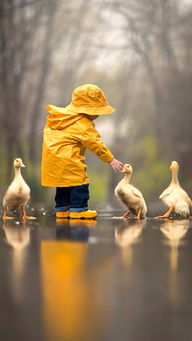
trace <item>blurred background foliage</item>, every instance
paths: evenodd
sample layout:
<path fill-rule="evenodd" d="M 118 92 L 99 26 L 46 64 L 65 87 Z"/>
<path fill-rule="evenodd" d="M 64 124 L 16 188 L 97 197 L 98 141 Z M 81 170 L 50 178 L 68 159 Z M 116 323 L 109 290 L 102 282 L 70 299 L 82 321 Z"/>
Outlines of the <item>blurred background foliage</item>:
<path fill-rule="evenodd" d="M 192 28 L 191 24 L 192 2 L 184 0 L 29 0 L 0 0 L 0 120 L 0 156 L 1 160 L 0 175 L 0 192 L 1 198 L 13 176 L 12 162 L 15 157 L 22 157 L 27 167 L 22 172 L 32 191 L 32 204 L 45 207 L 53 207 L 54 190 L 40 186 L 40 175 L 42 132 L 47 114 L 44 106 L 49 103 L 59 106 L 66 106 L 70 101 L 73 88 L 86 83 L 94 83 L 101 87 L 106 93 L 109 103 L 116 108 L 116 112 L 108 117 L 100 117 L 95 123 L 103 138 L 117 159 L 131 163 L 134 169 L 132 182 L 141 189 L 152 210 L 158 202 L 158 196 L 170 180 L 169 166 L 172 159 L 180 163 L 180 181 L 185 189 L 192 195 L 192 147 L 191 143 L 192 81 Z M 90 179 L 91 200 L 89 204 L 102 210 L 121 207 L 114 197 L 114 187 L 123 175 L 113 173 L 112 169 L 88 151 L 87 160 Z"/>

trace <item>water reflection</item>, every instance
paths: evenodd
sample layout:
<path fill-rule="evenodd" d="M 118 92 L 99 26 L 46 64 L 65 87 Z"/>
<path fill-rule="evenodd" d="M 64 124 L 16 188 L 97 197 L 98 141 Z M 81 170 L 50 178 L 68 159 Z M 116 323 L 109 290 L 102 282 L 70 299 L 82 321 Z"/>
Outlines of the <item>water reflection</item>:
<path fill-rule="evenodd" d="M 177 221 L 179 220 L 172 221 L 168 221 L 164 222 L 161 226 L 160 230 L 168 240 L 168 244 L 170 247 L 170 253 L 169 251 L 170 259 L 170 273 L 168 277 L 168 290 L 167 292 L 168 296 L 168 300 L 170 300 L 172 307 L 176 309 L 179 309 L 182 290 L 183 290 L 183 286 L 179 279 L 181 279 L 180 274 L 178 270 L 179 248 L 182 239 L 186 234 L 189 228 L 190 224 L 189 220 L 183 220 Z"/>
<path fill-rule="evenodd" d="M 173 272 L 177 270 L 178 264 L 178 250 L 181 240 L 186 234 L 189 228 L 190 224 L 189 220 L 174 220 L 170 221 L 170 220 L 161 224 L 160 230 L 168 240 L 168 245 L 170 245 L 170 267 Z"/>
<path fill-rule="evenodd" d="M 190 297 L 192 282 L 192 276 L 190 271 L 192 252 L 192 239 L 188 238 L 183 242 L 184 236 L 190 237 L 188 221 L 159 221 L 151 219 L 144 221 L 120 221 L 109 219 L 100 219 L 96 222 L 60 220 L 55 223 L 55 218 L 50 216 L 44 219 L 22 226 L 13 221 L 8 221 L 1 231 L 0 265 L 1 279 L 0 284 L 1 312 L 1 336 L 3 328 L 6 333 L 2 340 L 14 340 L 79 341 L 118 340 L 119 336 L 122 340 L 139 340 L 144 339 L 156 340 L 156 330 L 160 330 L 158 340 L 172 340 L 178 332 L 178 340 L 190 339 L 191 308 Z M 88 243 L 91 237 L 95 238 L 98 243 Z M 178 255 L 179 255 L 179 266 L 176 272 Z M 45 331 L 41 337 L 41 325 Z M 186 247 L 178 247 L 186 243 Z M 178 324 L 178 316 L 181 323 Z"/>
<path fill-rule="evenodd" d="M 97 225 L 97 221 L 93 220 L 88 220 L 76 219 L 72 220 L 64 219 L 57 219 L 56 222 L 56 238 L 59 239 L 67 239 L 75 241 L 88 241 L 89 233 L 89 229 L 94 227 Z"/>
<path fill-rule="evenodd" d="M 43 315 L 46 339 L 51 340 L 83 340 L 88 339 L 93 340 L 96 332 L 96 325 L 94 321 L 101 320 L 97 311 L 96 297 L 92 294 L 92 288 L 89 284 L 87 276 L 86 267 L 87 252 L 89 247 L 87 242 L 89 234 L 89 227 L 95 225 L 97 222 L 79 221 L 69 221 L 65 220 L 57 222 L 57 238 L 60 241 L 41 241 L 41 259 L 42 281 L 43 309 Z"/>
<path fill-rule="evenodd" d="M 139 221 L 135 220 L 133 221 L 124 221 L 124 226 L 122 226 L 122 222 L 121 221 L 120 226 L 115 228 L 115 240 L 117 244 L 121 247 L 122 251 L 122 255 L 123 263 L 129 265 L 131 265 L 132 261 L 132 246 L 136 243 L 137 243 L 144 227 L 146 224 L 146 220 Z"/>
<path fill-rule="evenodd" d="M 12 271 L 10 271 L 11 277 L 12 275 L 11 282 L 13 285 L 13 291 L 16 301 L 21 301 L 23 292 L 22 288 L 23 288 L 24 265 L 25 263 L 25 252 L 26 248 L 30 241 L 30 231 L 28 227 L 27 228 L 25 224 L 18 224 L 17 222 L 9 220 L 4 224 L 3 225 L 3 229 L 5 233 L 5 236 L 7 244 L 12 247 Z"/>

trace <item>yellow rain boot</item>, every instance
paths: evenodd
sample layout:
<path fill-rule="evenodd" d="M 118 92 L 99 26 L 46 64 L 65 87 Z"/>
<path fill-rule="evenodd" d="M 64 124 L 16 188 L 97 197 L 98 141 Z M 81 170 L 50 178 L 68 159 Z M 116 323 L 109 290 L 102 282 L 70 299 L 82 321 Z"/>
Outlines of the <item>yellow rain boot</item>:
<path fill-rule="evenodd" d="M 97 216 L 97 212 L 93 210 L 85 210 L 87 211 L 77 212 L 70 212 L 70 219 L 95 219 Z"/>
<path fill-rule="evenodd" d="M 67 211 L 57 212 L 56 213 L 56 218 L 69 218 L 70 214 L 68 209 Z"/>

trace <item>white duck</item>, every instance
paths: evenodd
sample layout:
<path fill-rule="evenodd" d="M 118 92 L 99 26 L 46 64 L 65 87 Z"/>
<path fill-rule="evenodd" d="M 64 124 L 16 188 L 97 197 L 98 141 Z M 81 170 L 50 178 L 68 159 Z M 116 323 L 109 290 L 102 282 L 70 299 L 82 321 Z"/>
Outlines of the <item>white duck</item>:
<path fill-rule="evenodd" d="M 146 203 L 141 192 L 136 188 L 132 185 L 131 186 L 130 181 L 132 174 L 133 170 L 131 165 L 127 164 L 125 164 L 122 171 L 125 175 L 124 177 L 115 188 L 115 194 L 117 198 L 123 202 L 126 207 L 127 205 L 128 211 L 121 217 L 126 218 L 127 218 L 130 213 L 130 212 L 134 214 L 134 216 L 135 214 L 137 219 L 144 218 L 146 217 L 147 209 Z"/>
<path fill-rule="evenodd" d="M 14 161 L 13 166 L 14 166 L 15 176 L 6 193 L 3 199 L 3 220 L 5 221 L 8 219 L 13 219 L 13 217 L 8 217 L 7 214 L 7 208 L 11 211 L 21 209 L 22 213 L 21 218 L 22 221 L 25 221 L 27 219 L 35 219 L 35 217 L 27 217 L 25 211 L 25 207 L 30 198 L 30 189 L 29 187 L 24 180 L 21 174 L 21 167 L 25 167 L 25 166 L 20 158 L 16 158 Z"/>
<path fill-rule="evenodd" d="M 170 215 L 172 211 L 173 211 L 181 216 L 185 218 L 187 218 L 190 216 L 190 212 L 189 207 L 191 206 L 192 202 L 190 198 L 187 193 L 183 190 L 179 183 L 178 178 L 178 174 L 179 166 L 177 162 L 173 160 L 170 166 L 170 170 L 172 171 L 172 179 L 170 184 L 161 194 L 159 198 L 160 199 L 170 208 L 168 210 L 164 215 L 156 217 L 159 218 L 168 218 Z"/>

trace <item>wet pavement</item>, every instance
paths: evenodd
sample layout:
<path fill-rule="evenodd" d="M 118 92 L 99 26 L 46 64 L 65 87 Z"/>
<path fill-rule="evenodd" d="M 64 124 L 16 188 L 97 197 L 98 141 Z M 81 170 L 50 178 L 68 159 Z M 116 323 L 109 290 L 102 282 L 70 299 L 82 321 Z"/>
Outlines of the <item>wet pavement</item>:
<path fill-rule="evenodd" d="M 192 220 L 164 220 L 149 219 L 139 222 L 132 220 L 112 219 L 113 213 L 101 214 L 97 221 L 61 220 L 55 221 L 54 214 L 42 211 L 35 212 L 39 218 L 35 221 L 27 221 L 26 225 L 21 225 L 17 218 L 5 224 L 1 223 L 0 236 L 0 340 L 5 341 L 102 341 L 163 341 L 192 341 L 191 331 L 192 319 Z"/>

